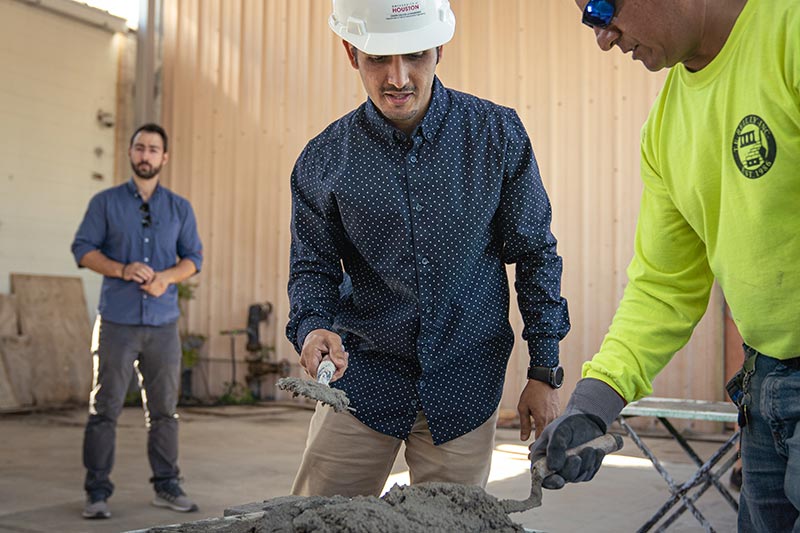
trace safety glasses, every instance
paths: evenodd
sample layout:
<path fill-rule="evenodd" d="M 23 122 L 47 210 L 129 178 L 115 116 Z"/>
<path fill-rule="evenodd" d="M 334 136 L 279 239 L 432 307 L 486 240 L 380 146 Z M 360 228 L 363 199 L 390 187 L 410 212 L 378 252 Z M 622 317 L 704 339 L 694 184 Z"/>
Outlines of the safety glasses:
<path fill-rule="evenodd" d="M 143 227 L 148 228 L 152 224 L 152 220 L 148 203 L 142 203 L 139 208 L 139 210 L 142 216 L 141 222 Z"/>
<path fill-rule="evenodd" d="M 603 29 L 610 25 L 615 15 L 615 0 L 589 0 L 583 11 L 582 22 L 590 27 Z"/>

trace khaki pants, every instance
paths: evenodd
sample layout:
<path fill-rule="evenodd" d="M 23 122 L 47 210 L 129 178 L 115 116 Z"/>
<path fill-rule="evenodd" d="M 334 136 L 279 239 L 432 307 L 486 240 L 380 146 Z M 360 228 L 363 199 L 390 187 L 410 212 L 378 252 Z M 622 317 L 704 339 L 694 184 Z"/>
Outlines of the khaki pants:
<path fill-rule="evenodd" d="M 326 496 L 341 495 L 349 497 L 360 495 L 380 496 L 403 440 L 373 430 L 348 413 L 337 413 L 330 407 L 318 404 L 311 421 L 304 455 L 292 489 L 292 495 L 311 496 Z M 411 484 L 430 481 L 449 482 L 485 487 L 488 479 L 494 442 L 498 410 L 483 424 L 467 434 L 438 446 L 434 446 L 426 418 L 420 410 L 405 445 L 405 458 L 409 468 Z"/>

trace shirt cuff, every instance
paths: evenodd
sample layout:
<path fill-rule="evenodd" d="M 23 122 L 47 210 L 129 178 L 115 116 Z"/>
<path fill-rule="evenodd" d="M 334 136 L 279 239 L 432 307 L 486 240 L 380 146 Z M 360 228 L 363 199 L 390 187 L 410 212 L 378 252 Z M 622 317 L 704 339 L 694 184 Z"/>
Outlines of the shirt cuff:
<path fill-rule="evenodd" d="M 85 268 L 80 264 L 85 255 L 93 251 L 95 251 L 99 248 L 86 244 L 84 245 L 75 245 L 72 250 L 74 258 L 76 263 L 79 268 Z"/>
<path fill-rule="evenodd" d="M 310 332 L 316 329 L 322 329 L 331 330 L 332 320 L 316 315 L 312 315 L 303 320 L 298 326 L 296 338 L 296 348 L 299 354 L 302 348 L 305 338 Z"/>
<path fill-rule="evenodd" d="M 554 338 L 538 338 L 528 340 L 528 347 L 531 366 L 547 367 L 552 368 L 559 365 L 559 340 Z"/>
<path fill-rule="evenodd" d="M 571 414 L 578 413 L 594 415 L 600 418 L 606 425 L 606 429 L 611 425 L 625 406 L 625 402 L 618 392 L 609 385 L 601 380 L 590 378 L 585 378 L 578 381 L 565 410 L 564 414 Z"/>
<path fill-rule="evenodd" d="M 202 264 L 203 260 L 202 255 L 198 254 L 189 254 L 180 258 L 181 260 L 186 259 L 190 260 L 195 266 L 196 270 L 195 274 L 201 273 Z"/>

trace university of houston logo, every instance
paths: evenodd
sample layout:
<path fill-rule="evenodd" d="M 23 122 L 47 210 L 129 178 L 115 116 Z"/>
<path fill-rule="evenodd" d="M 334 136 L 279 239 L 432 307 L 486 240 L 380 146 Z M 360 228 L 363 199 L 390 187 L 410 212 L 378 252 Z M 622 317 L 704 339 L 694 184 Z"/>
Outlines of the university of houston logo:
<path fill-rule="evenodd" d="M 749 179 L 756 179 L 765 175 L 773 165 L 776 157 L 776 142 L 772 132 L 764 120 L 756 115 L 749 115 L 741 120 L 734 134 L 732 145 L 732 151 L 734 160 L 741 173 Z"/>

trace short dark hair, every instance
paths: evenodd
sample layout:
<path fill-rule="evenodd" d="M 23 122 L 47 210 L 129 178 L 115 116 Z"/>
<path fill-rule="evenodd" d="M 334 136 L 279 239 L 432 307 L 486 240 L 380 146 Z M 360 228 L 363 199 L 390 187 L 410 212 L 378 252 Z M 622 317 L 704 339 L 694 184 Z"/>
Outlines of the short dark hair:
<path fill-rule="evenodd" d="M 359 51 L 355 46 L 349 43 L 347 44 L 350 44 L 351 51 L 353 55 L 355 65 L 358 66 L 358 57 L 357 55 Z M 437 66 L 440 61 L 440 57 L 441 47 L 444 45 L 440 45 L 436 47 L 435 48 L 437 55 L 436 62 Z"/>
<path fill-rule="evenodd" d="M 135 130 L 130 139 L 130 143 L 129 147 L 132 147 L 135 137 L 141 132 L 157 133 L 161 136 L 163 143 L 163 148 L 165 153 L 168 152 L 168 137 L 166 132 L 160 125 L 153 123 L 148 123 L 141 126 Z"/>

